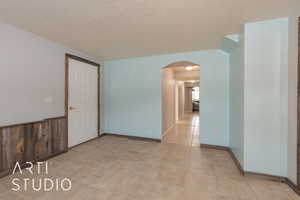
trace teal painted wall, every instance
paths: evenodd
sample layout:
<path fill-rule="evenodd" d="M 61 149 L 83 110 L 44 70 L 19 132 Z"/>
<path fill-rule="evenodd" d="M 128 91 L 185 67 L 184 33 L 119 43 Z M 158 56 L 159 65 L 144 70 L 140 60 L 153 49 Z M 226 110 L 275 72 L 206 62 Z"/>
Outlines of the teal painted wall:
<path fill-rule="evenodd" d="M 161 138 L 162 120 L 162 116 L 161 109 L 162 105 L 161 100 L 161 69 L 171 63 L 178 61 L 189 61 L 200 65 L 200 100 L 201 104 L 200 127 L 200 137 L 202 143 L 226 146 L 228 146 L 228 118 L 229 114 L 228 107 L 229 89 L 228 91 L 229 80 L 228 73 L 229 59 L 227 54 L 219 50 L 209 50 L 207 51 L 199 51 L 146 57 L 108 61 L 104 63 L 104 78 L 105 114 L 104 131 L 110 133 L 115 133 L 134 136 L 139 136 L 151 138 Z"/>
<path fill-rule="evenodd" d="M 230 57 L 230 124 L 229 145 L 235 155 L 243 167 L 245 171 L 261 173 L 279 176 L 286 176 L 295 172 L 293 166 L 287 170 L 288 164 L 288 146 L 288 80 L 289 76 L 288 71 L 288 19 L 284 18 L 245 24 L 244 30 L 240 35 L 240 42 L 235 42 L 225 39 L 223 43 L 224 50 L 229 53 Z"/>
<path fill-rule="evenodd" d="M 229 111 L 230 115 L 229 130 L 229 145 L 232 151 L 243 167 L 244 163 L 244 133 L 243 135 L 244 129 L 244 64 L 245 66 L 244 59 L 244 33 L 242 32 L 239 36 L 239 41 L 237 42 L 227 39 L 226 38 L 225 47 L 230 54 L 230 73 L 229 77 L 230 77 L 229 87 L 230 93 L 229 91 L 230 96 Z"/>
<path fill-rule="evenodd" d="M 244 165 L 245 170 L 248 171 L 263 173 L 280 176 L 286 176 L 287 150 L 287 138 L 288 130 L 287 126 L 288 96 L 287 92 L 288 90 L 288 19 L 284 18 L 253 23 L 245 24 L 245 62 L 244 117 L 244 156 L 245 160 Z"/>
<path fill-rule="evenodd" d="M 288 177 L 293 183 L 297 184 L 297 125 L 297 92 L 298 70 L 298 19 L 300 15 L 300 5 L 298 0 L 294 0 L 294 4 L 292 8 L 292 12 L 290 13 L 289 20 L 289 47 L 288 51 L 289 55 L 288 80 L 288 140 L 287 163 L 288 161 L 287 169 L 287 173 Z"/>

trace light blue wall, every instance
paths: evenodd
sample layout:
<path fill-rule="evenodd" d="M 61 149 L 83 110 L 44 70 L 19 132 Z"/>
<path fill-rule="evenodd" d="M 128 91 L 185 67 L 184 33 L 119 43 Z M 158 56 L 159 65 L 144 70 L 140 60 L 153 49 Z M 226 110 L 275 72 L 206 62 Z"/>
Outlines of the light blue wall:
<path fill-rule="evenodd" d="M 245 80 L 244 103 L 244 170 L 249 171 L 263 173 L 280 176 L 286 176 L 287 150 L 287 109 L 288 111 L 287 94 L 288 86 L 287 84 L 288 76 L 287 72 L 288 68 L 287 64 L 288 40 L 288 19 L 276 19 L 272 20 L 247 24 L 245 26 Z"/>
<path fill-rule="evenodd" d="M 239 41 L 237 42 L 229 39 L 225 39 L 223 43 L 225 50 L 230 53 L 230 76 L 229 74 L 230 80 L 229 85 L 230 95 L 229 112 L 230 112 L 229 135 L 229 145 L 232 151 L 243 167 L 244 163 L 244 64 L 244 32 L 239 35 Z"/>
<path fill-rule="evenodd" d="M 224 50 L 230 54 L 230 129 L 229 140 L 230 147 L 237 158 L 239 160 L 245 171 L 261 173 L 280 176 L 287 176 L 287 163 L 288 113 L 288 20 L 284 18 L 246 24 L 240 38 L 238 43 L 231 40 L 225 39 L 223 43 Z"/>
<path fill-rule="evenodd" d="M 300 6 L 299 1 L 294 1 L 295 5 L 293 7 L 291 14 L 289 18 L 289 46 L 288 50 L 289 56 L 288 79 L 288 136 L 288 140 L 287 163 L 288 161 L 287 170 L 287 176 L 293 183 L 297 184 L 297 95 L 298 67 L 298 19 L 300 15 Z"/>
<path fill-rule="evenodd" d="M 105 132 L 152 138 L 161 138 L 162 117 L 161 112 L 161 68 L 171 63 L 178 61 L 189 61 L 200 65 L 201 69 L 200 88 L 201 115 L 200 116 L 200 135 L 202 143 L 226 146 L 228 146 L 228 124 L 229 110 L 228 105 L 229 91 L 228 87 L 229 83 L 228 72 L 229 60 L 227 54 L 219 50 L 210 50 L 206 51 L 201 51 L 137 58 L 110 61 L 104 62 L 105 106 Z"/>

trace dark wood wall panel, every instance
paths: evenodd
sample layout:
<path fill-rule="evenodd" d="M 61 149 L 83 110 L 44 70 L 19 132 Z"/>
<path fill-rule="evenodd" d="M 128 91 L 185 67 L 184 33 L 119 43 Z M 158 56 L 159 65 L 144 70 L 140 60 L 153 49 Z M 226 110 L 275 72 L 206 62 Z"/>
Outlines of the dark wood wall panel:
<path fill-rule="evenodd" d="M 34 151 L 34 161 L 36 161 L 46 159 L 51 152 L 50 153 L 48 149 L 49 139 L 49 127 L 46 121 L 43 123 L 38 123 L 33 125 L 33 135 Z"/>
<path fill-rule="evenodd" d="M 68 142 L 67 144 L 68 139 L 68 135 L 66 134 L 65 133 L 67 129 L 67 124 L 66 119 L 55 119 L 50 123 L 51 133 L 52 131 L 51 138 L 52 150 L 52 154 L 57 154 L 66 150 L 67 148 L 68 150 Z"/>
<path fill-rule="evenodd" d="M 18 127 L 6 128 L 2 129 L 2 133 L 3 145 L 2 143 L 3 150 L 2 148 L 3 154 L 3 159 L 4 170 L 6 170 L 12 168 L 16 162 L 23 163 L 25 162 L 25 151 L 24 140 L 26 132 L 26 126 L 16 126 Z"/>
<path fill-rule="evenodd" d="M 34 144 L 33 139 L 32 139 L 34 134 L 33 130 L 33 126 L 31 125 L 27 125 L 25 128 L 24 142 L 25 152 L 24 154 L 25 158 L 25 162 L 29 160 L 29 161 L 33 161 L 34 159 Z"/>
<path fill-rule="evenodd" d="M 23 164 L 26 162 L 35 162 L 45 160 L 51 157 L 64 152 L 68 151 L 67 134 L 67 121 L 65 117 L 60 117 L 32 123 L 18 125 L 14 126 L 4 127 L 0 128 L 0 177 L 9 173 L 14 167 L 16 162 Z"/>

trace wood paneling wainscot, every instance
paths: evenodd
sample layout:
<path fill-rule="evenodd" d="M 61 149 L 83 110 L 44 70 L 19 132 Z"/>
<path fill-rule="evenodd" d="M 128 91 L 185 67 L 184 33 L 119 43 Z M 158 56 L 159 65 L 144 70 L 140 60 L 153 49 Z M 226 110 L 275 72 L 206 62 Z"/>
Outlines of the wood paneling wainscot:
<path fill-rule="evenodd" d="M 68 145 L 67 143 L 68 139 L 67 134 L 66 117 L 58 117 L 30 123 L 24 124 L 13 125 L 0 128 L 0 177 L 4 176 L 12 172 L 13 168 L 17 161 L 25 167 L 25 162 L 33 162 L 42 161 L 59 154 L 68 151 Z"/>

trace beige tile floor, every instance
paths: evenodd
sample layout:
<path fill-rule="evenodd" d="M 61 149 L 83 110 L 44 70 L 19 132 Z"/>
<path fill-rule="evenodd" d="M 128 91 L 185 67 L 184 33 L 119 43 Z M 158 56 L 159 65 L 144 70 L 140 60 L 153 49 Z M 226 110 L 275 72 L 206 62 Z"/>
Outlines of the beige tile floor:
<path fill-rule="evenodd" d="M 197 200 L 295 200 L 299 198 L 288 186 L 282 183 L 249 177 L 242 177 L 235 166 L 228 153 L 223 151 L 207 149 L 200 149 L 196 144 L 191 135 L 197 135 L 198 117 L 186 116 L 185 120 L 179 123 L 162 143 L 148 142 L 111 136 L 105 136 L 72 149 L 67 153 L 54 158 L 49 161 L 49 175 L 33 175 L 35 179 L 50 177 L 51 179 L 68 177 L 72 182 L 72 190 L 68 192 L 34 192 L 29 187 L 28 191 L 16 192 L 10 191 L 12 187 L 11 180 L 16 177 L 23 178 L 33 178 L 29 173 L 18 174 L 0 179 L 0 200 L 80 200 Z M 189 123 L 195 126 L 185 126 Z M 187 137 L 179 135 L 184 133 Z"/>
<path fill-rule="evenodd" d="M 199 113 L 195 112 L 197 113 L 193 113 L 185 114 L 181 120 L 174 126 L 170 129 L 168 131 L 164 136 L 163 139 L 163 143 L 171 143 L 189 146 L 198 146 L 200 145 L 199 126 Z"/>

